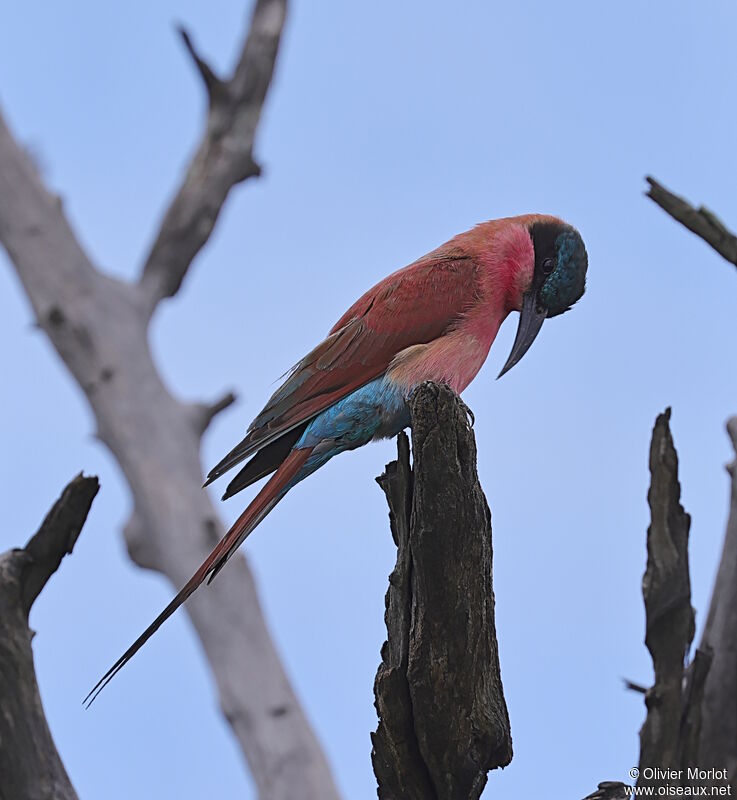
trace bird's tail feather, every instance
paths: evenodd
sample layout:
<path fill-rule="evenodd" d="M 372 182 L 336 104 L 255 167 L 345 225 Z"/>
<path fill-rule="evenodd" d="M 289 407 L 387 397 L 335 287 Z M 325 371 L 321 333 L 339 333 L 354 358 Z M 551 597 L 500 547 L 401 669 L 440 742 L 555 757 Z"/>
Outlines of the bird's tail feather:
<path fill-rule="evenodd" d="M 186 601 L 205 579 L 210 583 L 245 539 L 275 506 L 284 495 L 311 453 L 311 448 L 293 450 L 286 458 L 278 469 L 190 579 L 166 607 L 104 675 L 93 688 L 83 702 L 88 708 L 103 689 L 122 668 L 143 646 L 170 616 Z"/>

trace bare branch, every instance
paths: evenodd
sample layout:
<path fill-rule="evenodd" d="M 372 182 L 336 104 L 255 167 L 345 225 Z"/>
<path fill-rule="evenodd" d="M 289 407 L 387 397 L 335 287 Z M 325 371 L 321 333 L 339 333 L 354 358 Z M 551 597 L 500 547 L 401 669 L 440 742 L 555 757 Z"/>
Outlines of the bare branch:
<path fill-rule="evenodd" d="M 0 113 L 0 232 L 0 240 L 14 263 L 22 262 L 27 266 L 19 276 L 30 297 L 37 285 L 44 283 L 49 287 L 49 300 L 42 305 L 34 305 L 40 327 L 63 324 L 54 298 L 64 299 L 71 291 L 89 292 L 99 277 L 93 265 L 79 244 L 64 213 L 60 200 L 45 188 L 29 156 L 17 144 Z M 46 256 L 53 256 L 53 260 L 47 261 Z"/>
<path fill-rule="evenodd" d="M 0 706 L 0 776 L 0 798 L 53 798 L 57 800 L 76 800 L 76 795 L 53 741 L 45 718 L 35 675 L 31 645 L 32 633 L 28 627 L 28 614 L 33 603 L 64 557 L 72 551 L 99 488 L 98 478 L 79 475 L 69 483 L 46 517 L 38 531 L 23 549 L 15 549 L 0 555 Z"/>
<path fill-rule="evenodd" d="M 228 408 L 236 402 L 236 395 L 232 392 L 228 392 L 218 400 L 212 403 L 198 403 L 193 405 L 194 428 L 201 436 L 205 432 L 215 417 L 220 413 Z"/>
<path fill-rule="evenodd" d="M 204 136 L 190 164 L 183 182 L 169 207 L 143 268 L 140 284 L 145 293 L 148 316 L 152 314 L 160 300 L 177 292 L 194 258 L 212 233 L 219 214 L 231 187 L 261 172 L 253 157 L 254 138 L 274 69 L 286 12 L 286 0 L 257 0 L 246 39 L 234 75 L 227 81 L 219 80 L 196 52 L 186 32 L 181 30 L 184 41 L 198 68 L 208 89 L 210 103 Z"/>
<path fill-rule="evenodd" d="M 737 237 L 708 209 L 703 206 L 696 208 L 683 198 L 674 194 L 660 184 L 653 178 L 648 176 L 646 179 L 650 186 L 646 193 L 651 199 L 672 217 L 705 241 L 728 261 L 737 266 Z"/>
<path fill-rule="evenodd" d="M 95 477 L 84 478 L 81 473 L 67 485 L 62 494 L 47 515 L 38 531 L 29 541 L 23 551 L 27 562 L 23 570 L 23 601 L 27 613 L 50 577 L 58 568 L 64 556 L 71 553 L 81 531 L 94 498 L 99 490 L 99 480 Z"/>
<path fill-rule="evenodd" d="M 225 85 L 223 81 L 217 77 L 212 69 L 209 65 L 197 52 L 188 31 L 181 24 L 177 29 L 181 37 L 188 52 L 192 58 L 204 82 L 211 104 L 213 101 L 213 95 L 223 90 Z"/>
<path fill-rule="evenodd" d="M 374 749 L 372 758 L 382 800 L 437 800 L 441 798 L 478 799 L 486 783 L 488 770 L 507 765 L 512 759 L 511 733 L 501 680 L 495 628 L 490 513 L 477 477 L 475 440 L 466 416 L 468 410 L 449 388 L 427 382 L 417 390 L 410 401 L 413 433 L 414 471 L 410 470 L 408 438 L 402 433 L 398 441 L 398 461 L 389 465 L 379 481 L 389 501 L 392 532 L 399 549 L 386 600 L 387 641 L 382 649 L 382 662 L 376 677 L 375 692 L 379 726 L 372 738 Z"/>

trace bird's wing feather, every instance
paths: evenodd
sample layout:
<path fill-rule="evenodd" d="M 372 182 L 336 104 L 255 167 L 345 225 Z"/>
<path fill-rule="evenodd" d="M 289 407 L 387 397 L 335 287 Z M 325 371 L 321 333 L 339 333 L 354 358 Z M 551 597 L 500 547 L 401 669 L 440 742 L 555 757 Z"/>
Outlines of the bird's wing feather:
<path fill-rule="evenodd" d="M 301 436 L 309 423 L 305 422 L 275 439 L 259 450 L 235 476 L 228 485 L 221 499 L 226 500 L 277 469 L 287 456 Z"/>
<path fill-rule="evenodd" d="M 371 289 L 348 310 L 333 328 L 327 338 L 298 363 L 249 428 L 246 436 L 208 475 L 208 484 L 248 456 L 327 408 L 351 392 L 382 374 L 397 354 L 409 346 L 430 342 L 443 334 L 477 301 L 479 288 L 476 261 L 463 255 L 436 252 L 391 275 Z"/>

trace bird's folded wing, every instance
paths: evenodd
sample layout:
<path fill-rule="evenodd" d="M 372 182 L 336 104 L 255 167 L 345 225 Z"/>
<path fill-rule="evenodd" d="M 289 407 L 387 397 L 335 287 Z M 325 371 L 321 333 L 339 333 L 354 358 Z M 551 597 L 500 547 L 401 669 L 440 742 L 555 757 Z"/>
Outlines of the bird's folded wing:
<path fill-rule="evenodd" d="M 250 426 L 246 436 L 208 475 L 208 484 L 248 456 L 327 408 L 356 389 L 384 373 L 396 355 L 407 347 L 432 341 L 445 333 L 476 301 L 478 292 L 477 264 L 469 257 L 445 255 L 430 255 L 391 275 L 371 289 L 352 306 L 335 325 L 326 339 L 295 365 L 280 388 L 276 390 L 262 411 Z"/>

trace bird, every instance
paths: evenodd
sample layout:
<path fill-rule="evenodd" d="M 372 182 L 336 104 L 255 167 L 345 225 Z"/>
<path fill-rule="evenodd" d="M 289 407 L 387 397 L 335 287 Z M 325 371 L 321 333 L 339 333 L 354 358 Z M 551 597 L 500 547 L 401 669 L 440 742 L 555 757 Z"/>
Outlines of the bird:
<path fill-rule="evenodd" d="M 546 319 L 561 315 L 584 295 L 589 257 L 579 231 L 556 216 L 529 214 L 486 221 L 461 234 L 377 283 L 347 310 L 324 339 L 286 374 L 285 379 L 250 425 L 244 438 L 208 473 L 205 487 L 249 458 L 228 484 L 222 499 L 228 499 L 260 479 L 272 475 L 199 568 L 157 618 L 99 680 L 83 701 L 89 706 L 105 686 L 204 581 L 211 582 L 250 533 L 269 514 L 288 491 L 336 455 L 378 439 L 392 437 L 411 425 L 408 399 L 414 388 L 424 381 L 443 382 L 460 395 L 482 367 L 503 321 L 514 311 L 519 312 L 519 323 L 511 352 L 498 377 L 509 371 L 528 351 Z"/>

